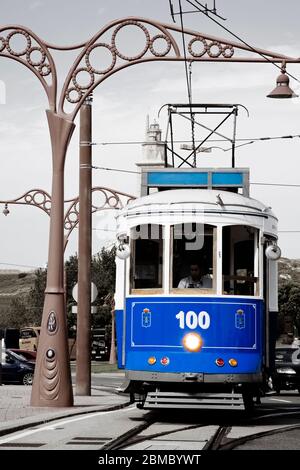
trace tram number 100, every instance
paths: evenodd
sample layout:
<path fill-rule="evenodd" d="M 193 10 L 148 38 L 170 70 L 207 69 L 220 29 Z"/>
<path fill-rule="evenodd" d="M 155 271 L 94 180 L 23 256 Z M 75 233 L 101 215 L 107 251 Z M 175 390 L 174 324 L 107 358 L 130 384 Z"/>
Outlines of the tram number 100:
<path fill-rule="evenodd" d="M 176 319 L 180 320 L 179 321 L 179 327 L 182 329 L 188 328 L 193 330 L 199 327 L 202 329 L 208 329 L 210 325 L 210 318 L 209 314 L 205 311 L 202 311 L 198 314 L 193 311 L 189 311 L 185 313 L 184 311 L 180 311 L 176 316 Z"/>

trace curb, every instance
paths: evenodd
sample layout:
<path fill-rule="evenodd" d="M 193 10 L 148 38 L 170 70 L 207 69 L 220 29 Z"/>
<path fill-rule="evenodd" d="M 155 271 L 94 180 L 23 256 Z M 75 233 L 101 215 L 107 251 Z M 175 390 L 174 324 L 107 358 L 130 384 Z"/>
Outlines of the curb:
<path fill-rule="evenodd" d="M 126 401 L 126 402 L 104 408 L 99 406 L 94 406 L 87 410 L 83 408 L 81 410 L 67 411 L 64 413 L 57 413 L 48 417 L 41 418 L 34 421 L 12 425 L 10 427 L 9 423 L 6 428 L 4 427 L 0 429 L 0 436 L 11 434 L 15 432 L 20 431 L 32 426 L 37 426 L 51 422 L 59 419 L 66 418 L 73 416 L 90 414 L 99 411 L 107 412 L 108 411 L 112 411 L 124 408 L 130 405 L 131 403 L 130 401 Z M 22 418 L 25 420 L 26 418 Z"/>

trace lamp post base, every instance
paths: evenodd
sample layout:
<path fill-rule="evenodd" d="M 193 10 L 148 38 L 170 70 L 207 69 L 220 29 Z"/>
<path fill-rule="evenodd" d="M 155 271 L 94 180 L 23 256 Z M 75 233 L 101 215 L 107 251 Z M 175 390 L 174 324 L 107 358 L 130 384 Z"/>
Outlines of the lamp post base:
<path fill-rule="evenodd" d="M 46 293 L 44 307 L 42 324 L 37 356 L 34 379 L 31 397 L 31 406 L 69 407 L 73 406 L 73 396 L 69 356 L 68 345 L 68 339 L 65 310 L 64 292 L 59 293 Z"/>

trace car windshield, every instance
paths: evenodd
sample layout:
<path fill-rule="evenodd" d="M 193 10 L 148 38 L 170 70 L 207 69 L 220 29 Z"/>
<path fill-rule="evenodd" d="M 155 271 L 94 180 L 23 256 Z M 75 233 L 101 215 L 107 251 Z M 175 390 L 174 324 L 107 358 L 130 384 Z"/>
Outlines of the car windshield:
<path fill-rule="evenodd" d="M 276 349 L 275 355 L 275 359 L 276 363 L 300 363 L 300 349 L 298 348 L 279 348 L 281 349 Z"/>
<path fill-rule="evenodd" d="M 6 355 L 7 355 L 13 358 L 14 359 L 24 362 L 27 362 L 27 359 L 23 356 L 16 353 L 12 351 L 6 351 Z"/>

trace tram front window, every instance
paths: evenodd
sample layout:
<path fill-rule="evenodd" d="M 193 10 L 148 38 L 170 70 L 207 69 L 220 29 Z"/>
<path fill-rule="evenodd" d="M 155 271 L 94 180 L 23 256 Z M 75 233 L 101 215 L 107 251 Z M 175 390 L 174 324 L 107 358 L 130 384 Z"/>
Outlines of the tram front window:
<path fill-rule="evenodd" d="M 215 287 L 216 267 L 214 248 L 214 241 L 216 238 L 216 228 L 205 224 L 189 223 L 175 225 L 172 229 L 173 263 L 172 289 L 178 292 L 184 289 L 185 293 L 193 294 L 192 289 L 200 289 L 203 293 L 207 292 L 212 294 Z"/>
<path fill-rule="evenodd" d="M 162 274 L 163 244 L 163 233 L 162 226 L 153 224 L 148 224 L 135 227 L 131 232 L 132 245 L 131 266 L 131 293 L 142 293 L 145 289 L 148 293 L 150 290 L 162 290 Z"/>
<path fill-rule="evenodd" d="M 223 228 L 223 293 L 230 295 L 258 295 L 259 286 L 258 283 L 258 247 L 259 233 L 256 228 L 248 226 L 228 226 Z"/>

